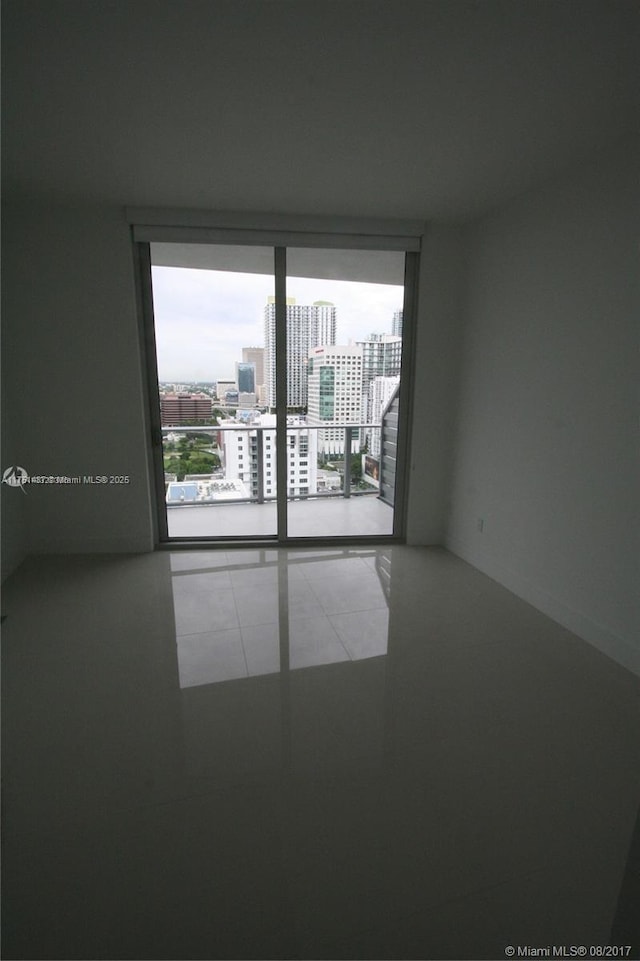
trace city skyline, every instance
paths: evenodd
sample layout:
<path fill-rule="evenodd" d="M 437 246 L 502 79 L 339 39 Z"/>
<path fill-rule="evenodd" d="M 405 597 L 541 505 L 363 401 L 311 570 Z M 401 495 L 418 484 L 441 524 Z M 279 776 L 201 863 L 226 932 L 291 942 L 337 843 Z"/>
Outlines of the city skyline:
<path fill-rule="evenodd" d="M 249 346 L 264 347 L 264 307 L 269 296 L 273 296 L 273 276 L 154 266 L 152 272 L 159 381 L 189 383 L 234 379 L 236 361 L 242 361 L 242 348 Z M 337 308 L 337 345 L 365 339 L 372 333 L 391 333 L 394 312 L 402 308 L 403 286 L 291 277 L 287 281 L 287 297 L 295 297 L 298 305 L 309 305 L 320 299 L 332 302 Z"/>

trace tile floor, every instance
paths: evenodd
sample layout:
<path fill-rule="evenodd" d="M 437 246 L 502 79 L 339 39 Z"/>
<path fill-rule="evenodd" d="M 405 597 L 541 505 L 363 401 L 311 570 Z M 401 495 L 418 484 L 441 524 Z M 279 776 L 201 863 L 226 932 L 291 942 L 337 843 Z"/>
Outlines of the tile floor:
<path fill-rule="evenodd" d="M 3 958 L 166 959 L 261 958 L 502 959 L 506 948 L 632 944 L 631 958 L 640 956 L 635 866 L 640 858 L 640 680 L 446 551 L 393 546 L 378 549 L 212 551 L 29 559 L 5 585 L 3 603 L 4 808 L 3 891 Z"/>

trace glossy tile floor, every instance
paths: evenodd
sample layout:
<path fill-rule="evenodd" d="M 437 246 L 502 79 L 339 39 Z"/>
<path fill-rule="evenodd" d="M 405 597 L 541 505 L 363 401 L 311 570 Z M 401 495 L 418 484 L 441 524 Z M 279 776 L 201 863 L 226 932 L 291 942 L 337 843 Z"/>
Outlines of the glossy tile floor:
<path fill-rule="evenodd" d="M 29 559 L 8 581 L 4 591 L 4 958 L 206 959 L 211 958 L 505 958 L 505 947 L 631 944 L 637 958 L 637 818 L 640 799 L 640 680 L 446 551 L 397 547 L 392 549 L 239 551 Z"/>

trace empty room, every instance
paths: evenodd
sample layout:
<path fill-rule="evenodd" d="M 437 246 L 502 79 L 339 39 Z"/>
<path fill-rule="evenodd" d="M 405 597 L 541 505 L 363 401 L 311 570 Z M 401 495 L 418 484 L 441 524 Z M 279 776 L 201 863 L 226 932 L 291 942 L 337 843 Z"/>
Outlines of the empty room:
<path fill-rule="evenodd" d="M 639 415 L 640 9 L 626 0 L 5 0 L 2 6 L 3 153 L 2 258 L 2 949 L 5 959 L 498 959 L 514 957 L 640 958 L 640 622 Z"/>

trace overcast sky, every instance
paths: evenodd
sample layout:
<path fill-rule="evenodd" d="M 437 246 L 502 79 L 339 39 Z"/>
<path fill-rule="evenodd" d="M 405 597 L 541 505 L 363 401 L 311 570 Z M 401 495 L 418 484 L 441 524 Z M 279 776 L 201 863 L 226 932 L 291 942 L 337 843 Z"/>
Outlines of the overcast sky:
<path fill-rule="evenodd" d="M 235 380 L 235 361 L 242 361 L 242 347 L 251 346 L 264 347 L 264 307 L 269 296 L 274 294 L 273 278 L 267 275 L 154 266 L 152 270 L 159 380 L 172 382 L 213 381 L 220 379 Z M 403 294 L 402 286 L 295 278 L 287 278 L 287 295 L 303 305 L 319 300 L 331 301 L 337 308 L 337 345 L 364 339 L 371 333 L 391 333 L 393 312 L 402 308 Z"/>

